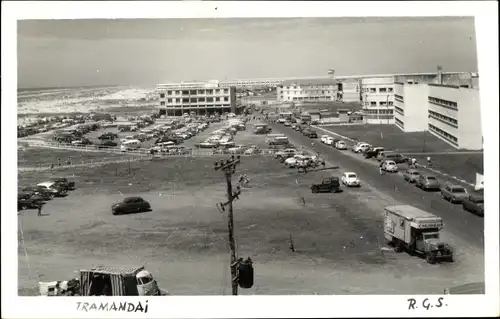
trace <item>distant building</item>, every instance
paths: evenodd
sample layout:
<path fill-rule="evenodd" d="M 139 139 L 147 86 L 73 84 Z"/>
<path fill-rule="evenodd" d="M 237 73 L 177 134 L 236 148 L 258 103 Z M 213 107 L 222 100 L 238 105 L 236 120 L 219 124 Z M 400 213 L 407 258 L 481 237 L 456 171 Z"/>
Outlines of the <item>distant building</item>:
<path fill-rule="evenodd" d="M 428 131 L 437 137 L 456 148 L 460 149 L 479 150 L 483 148 L 483 137 L 481 121 L 479 90 L 475 88 L 470 88 L 463 84 L 459 86 L 445 85 L 430 83 L 424 84 L 410 84 L 396 81 L 395 88 L 395 125 L 405 132 Z"/>
<path fill-rule="evenodd" d="M 287 80 L 277 87 L 277 100 L 282 102 L 321 101 L 333 101 L 337 99 L 337 85 L 335 80 L 326 78 L 324 79 L 317 79 Z"/>
<path fill-rule="evenodd" d="M 346 102 L 361 102 L 361 85 L 360 80 L 356 79 L 346 79 L 344 80 L 339 80 L 338 85 L 338 90 L 339 100 Z"/>
<path fill-rule="evenodd" d="M 209 115 L 217 113 L 220 114 L 232 112 L 239 113 L 240 101 L 236 97 L 236 91 L 234 87 L 221 87 L 218 81 L 211 81 L 209 82 L 187 82 L 163 84 L 158 84 L 157 89 L 159 96 L 158 106 L 160 115 L 175 116 L 180 116 L 186 113 L 194 112 L 199 115 Z"/>
<path fill-rule="evenodd" d="M 394 76 L 384 76 L 380 77 L 362 78 L 361 83 L 362 89 L 363 107 L 366 123 L 371 124 L 394 124 L 394 110 L 393 106 L 394 100 Z"/>

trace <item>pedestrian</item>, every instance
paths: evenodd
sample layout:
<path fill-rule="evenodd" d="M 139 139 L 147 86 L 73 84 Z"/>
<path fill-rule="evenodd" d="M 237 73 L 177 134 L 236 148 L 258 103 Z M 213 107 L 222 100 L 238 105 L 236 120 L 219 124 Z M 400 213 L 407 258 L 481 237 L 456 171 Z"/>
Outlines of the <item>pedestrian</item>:
<path fill-rule="evenodd" d="M 314 145 L 315 145 L 313 141 L 311 144 L 312 149 L 313 147 L 314 149 Z"/>
<path fill-rule="evenodd" d="M 380 175 L 383 175 L 384 171 L 383 173 L 383 166 L 384 162 L 381 162 L 380 166 L 379 164 L 379 169 Z"/>
<path fill-rule="evenodd" d="M 37 205 L 38 212 L 38 216 L 41 217 L 42 215 L 42 205 L 43 204 L 39 203 Z"/>
<path fill-rule="evenodd" d="M 323 167 L 324 170 L 326 167 L 326 163 L 324 159 L 323 159 L 321 163 Z"/>
<path fill-rule="evenodd" d="M 51 172 L 54 168 L 54 164 L 52 162 L 50 166 Z"/>
<path fill-rule="evenodd" d="M 431 158 L 429 155 L 427 158 L 427 163 L 429 167 L 433 164 L 431 162 Z"/>
<path fill-rule="evenodd" d="M 417 162 L 416 158 L 412 158 L 411 160 L 411 164 L 412 168 L 416 168 L 416 164 Z"/>

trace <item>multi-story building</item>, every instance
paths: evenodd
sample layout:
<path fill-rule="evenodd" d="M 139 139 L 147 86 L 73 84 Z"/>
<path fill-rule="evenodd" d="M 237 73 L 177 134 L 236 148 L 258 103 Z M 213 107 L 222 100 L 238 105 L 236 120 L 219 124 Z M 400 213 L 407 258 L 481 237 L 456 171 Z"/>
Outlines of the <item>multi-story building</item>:
<path fill-rule="evenodd" d="M 425 84 L 412 84 L 397 82 L 395 89 L 395 125 L 405 132 L 427 131 L 449 144 L 459 149 L 478 150 L 483 148 L 483 139 L 479 93 L 479 89 L 456 86 L 431 83 Z"/>
<path fill-rule="evenodd" d="M 277 97 L 278 101 L 289 102 L 314 101 L 333 101 L 337 100 L 337 85 L 335 80 L 327 78 L 321 79 L 313 79 L 291 80 L 283 81 L 283 84 L 277 87 Z"/>
<path fill-rule="evenodd" d="M 339 100 L 346 102 L 355 102 L 359 103 L 361 100 L 361 87 L 360 80 L 356 79 L 347 79 L 343 80 L 339 80 L 338 85 L 338 90 Z"/>
<path fill-rule="evenodd" d="M 394 109 L 393 105 L 394 101 L 394 76 L 385 76 L 383 77 L 370 77 L 362 78 L 361 81 L 364 117 L 366 123 L 371 124 L 394 124 Z"/>
<path fill-rule="evenodd" d="M 160 115 L 175 116 L 180 116 L 186 113 L 194 112 L 199 115 L 209 115 L 217 113 L 220 114 L 232 112 L 237 114 L 240 104 L 236 97 L 236 91 L 234 87 L 221 87 L 217 81 L 212 81 L 208 82 L 187 82 L 163 84 L 157 85 L 157 90 L 160 98 L 158 107 Z"/>

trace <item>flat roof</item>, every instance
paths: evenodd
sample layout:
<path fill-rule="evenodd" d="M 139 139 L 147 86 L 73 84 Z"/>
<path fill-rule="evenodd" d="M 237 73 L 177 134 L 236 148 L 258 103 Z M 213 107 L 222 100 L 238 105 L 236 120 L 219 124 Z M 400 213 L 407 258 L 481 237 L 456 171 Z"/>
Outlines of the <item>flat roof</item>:
<path fill-rule="evenodd" d="M 427 218 L 436 218 L 437 216 L 428 212 L 413 206 L 409 205 L 396 205 L 392 206 L 389 206 L 385 208 L 387 210 L 393 212 L 410 220 L 416 218 L 422 217 Z"/>

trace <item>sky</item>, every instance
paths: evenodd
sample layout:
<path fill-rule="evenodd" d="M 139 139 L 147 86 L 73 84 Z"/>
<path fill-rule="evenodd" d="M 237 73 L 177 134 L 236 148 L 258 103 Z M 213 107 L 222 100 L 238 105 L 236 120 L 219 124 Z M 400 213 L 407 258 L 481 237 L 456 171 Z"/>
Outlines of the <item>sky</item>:
<path fill-rule="evenodd" d="M 18 21 L 18 88 L 112 85 L 152 85 L 169 82 L 198 80 L 325 76 L 328 69 L 334 69 L 336 75 L 348 75 L 431 72 L 435 71 L 438 64 L 443 65 L 443 71 L 477 72 L 477 56 L 474 17 L 437 18 L 286 18 L 190 19 L 28 20 Z"/>

